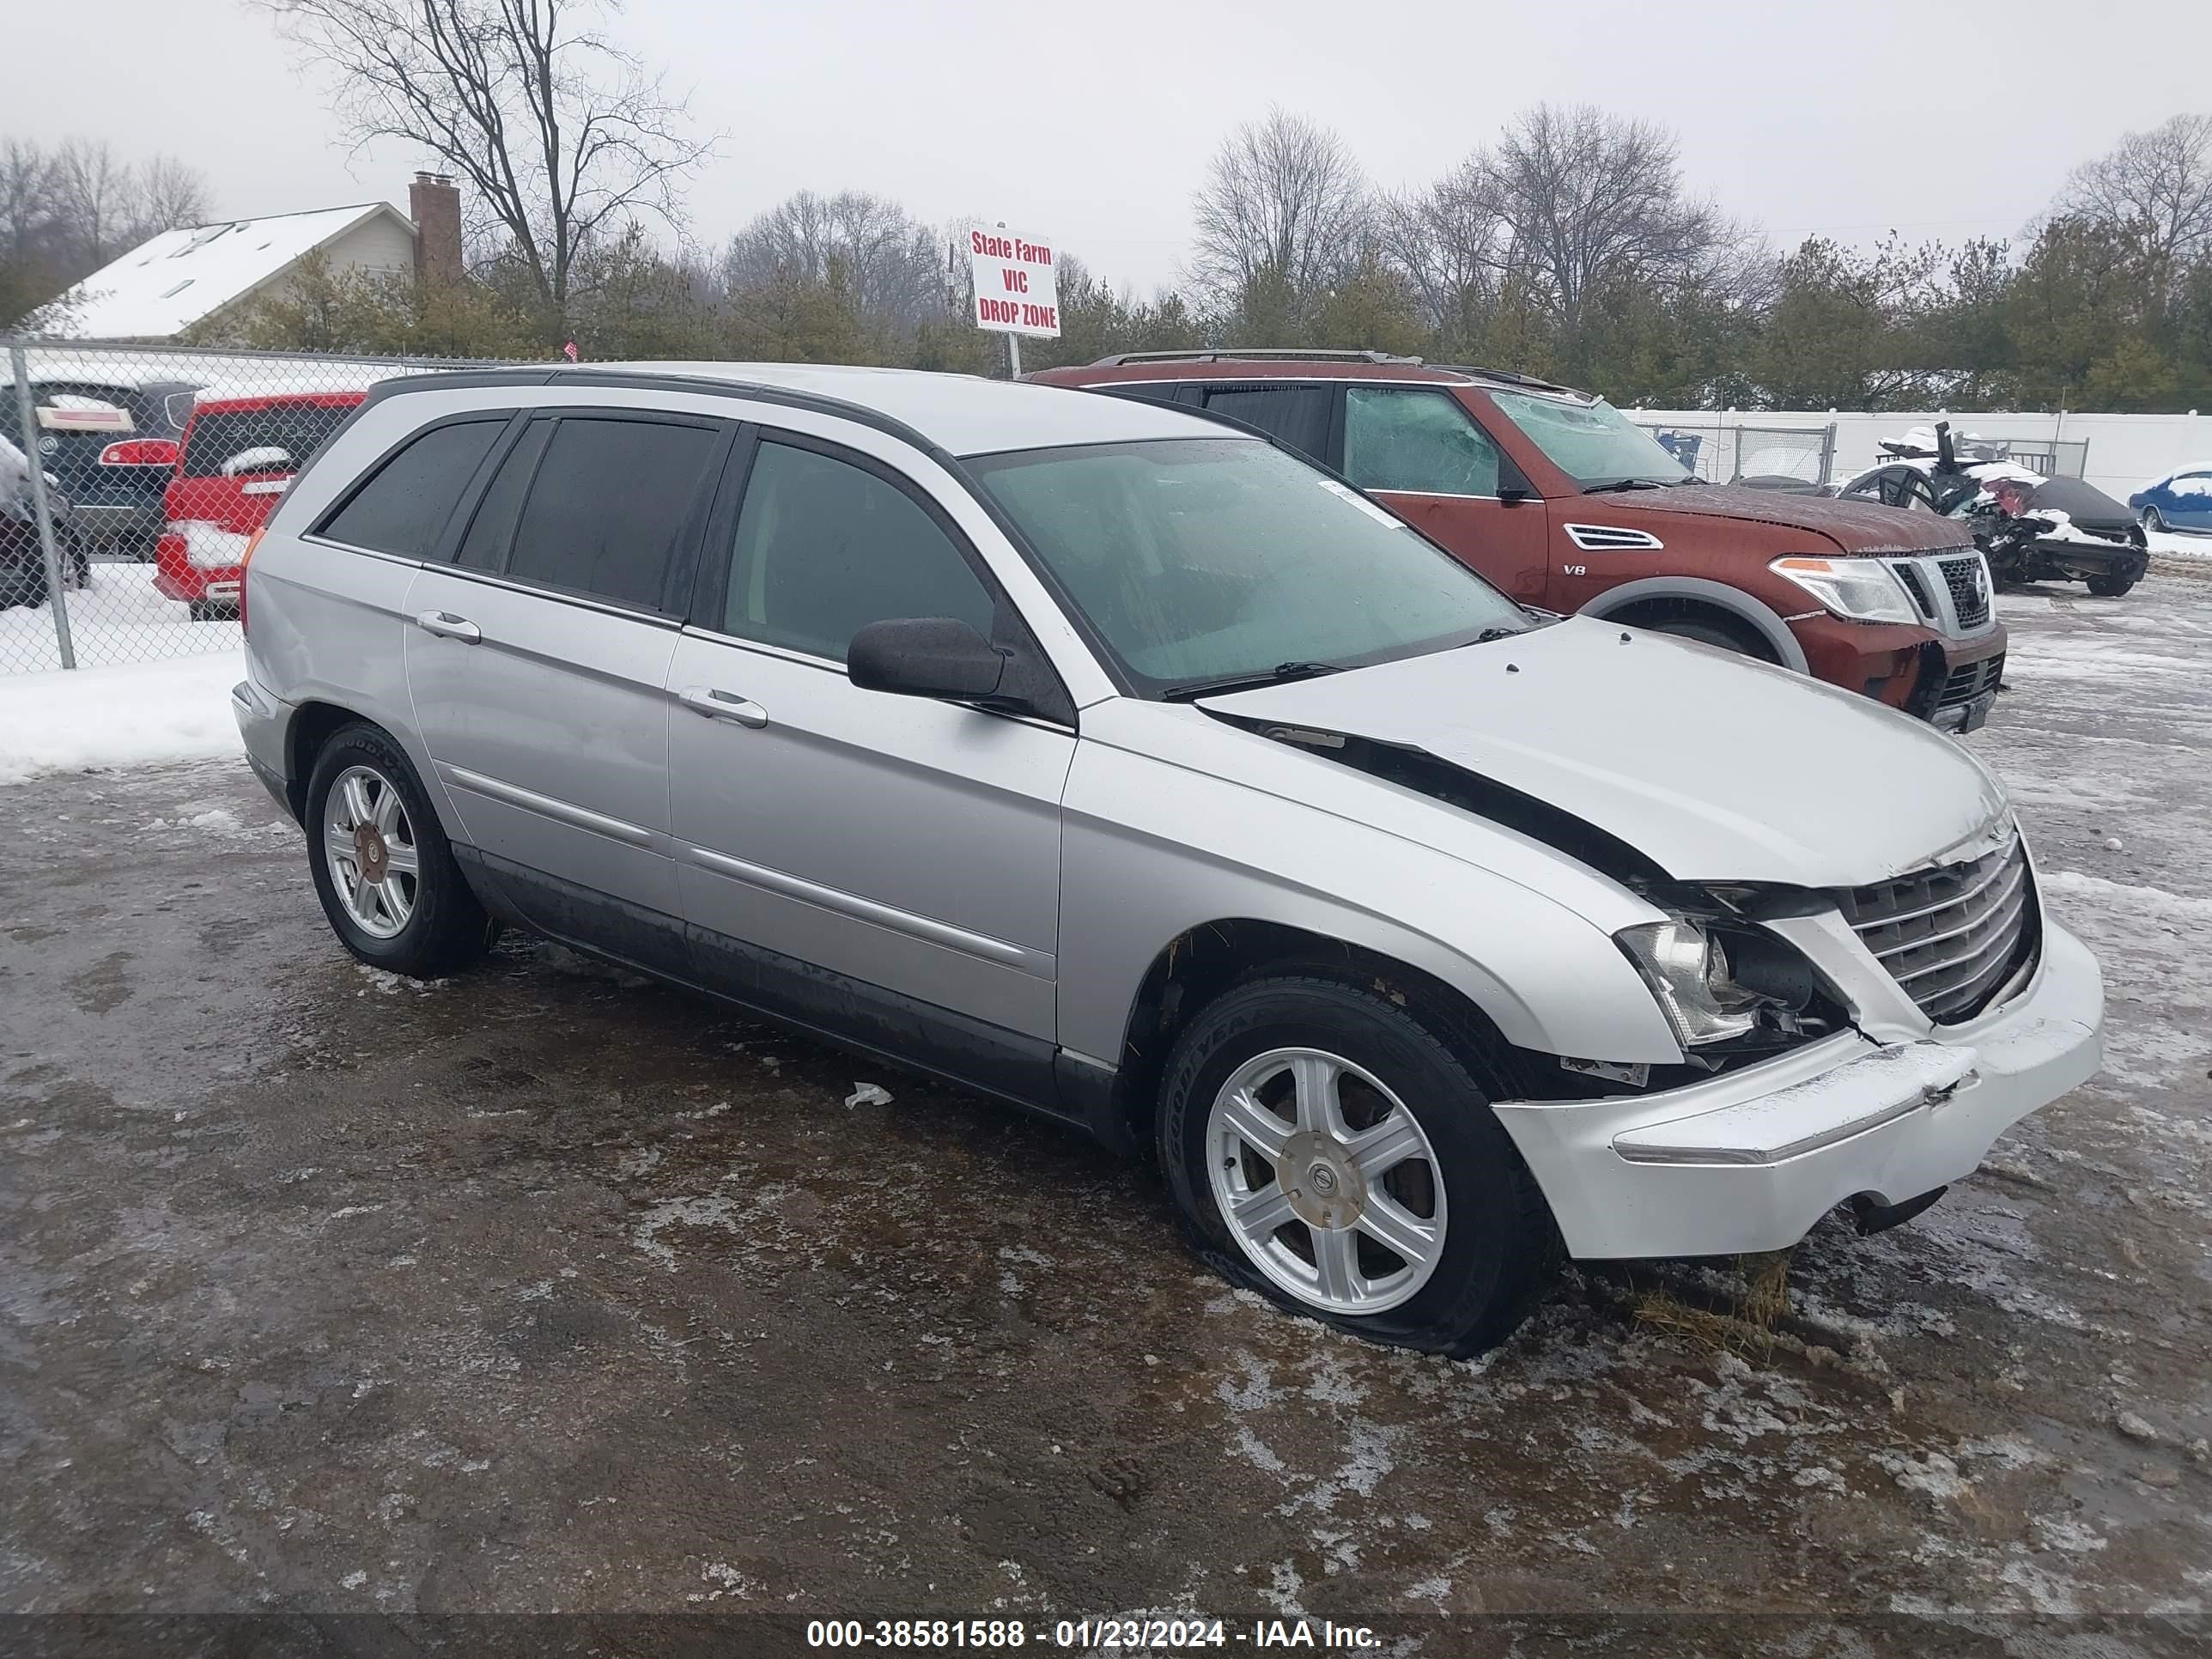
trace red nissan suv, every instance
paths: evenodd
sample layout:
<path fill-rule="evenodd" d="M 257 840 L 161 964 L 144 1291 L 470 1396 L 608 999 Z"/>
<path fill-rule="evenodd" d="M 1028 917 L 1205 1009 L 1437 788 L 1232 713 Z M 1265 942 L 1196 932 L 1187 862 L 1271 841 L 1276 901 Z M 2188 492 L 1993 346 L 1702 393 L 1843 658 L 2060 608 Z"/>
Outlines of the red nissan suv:
<path fill-rule="evenodd" d="M 2001 678 L 2006 635 L 1995 616 L 1989 573 L 1965 526 L 1937 515 L 1810 495 L 1703 483 L 1610 404 L 1582 392 L 1500 370 L 1442 366 L 1374 352 L 1216 351 L 1126 355 L 1026 377 L 1035 380 L 1183 404 L 1257 428 L 1367 491 L 1519 601 L 1555 611 L 1590 614 L 1678 635 L 1784 665 L 1959 732 L 1985 721 Z"/>

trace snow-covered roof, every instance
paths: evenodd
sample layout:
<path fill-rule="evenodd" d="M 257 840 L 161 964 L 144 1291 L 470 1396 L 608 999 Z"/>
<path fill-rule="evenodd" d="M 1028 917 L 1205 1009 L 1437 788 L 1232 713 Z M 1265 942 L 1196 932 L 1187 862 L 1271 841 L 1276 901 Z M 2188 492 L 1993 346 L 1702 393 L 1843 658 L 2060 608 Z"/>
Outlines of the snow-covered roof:
<path fill-rule="evenodd" d="M 81 282 L 55 303 L 52 331 L 71 337 L 92 339 L 167 339 L 269 283 L 302 258 L 379 215 L 388 215 L 413 233 L 408 221 L 387 203 L 376 202 L 295 214 L 217 223 L 162 233 Z"/>

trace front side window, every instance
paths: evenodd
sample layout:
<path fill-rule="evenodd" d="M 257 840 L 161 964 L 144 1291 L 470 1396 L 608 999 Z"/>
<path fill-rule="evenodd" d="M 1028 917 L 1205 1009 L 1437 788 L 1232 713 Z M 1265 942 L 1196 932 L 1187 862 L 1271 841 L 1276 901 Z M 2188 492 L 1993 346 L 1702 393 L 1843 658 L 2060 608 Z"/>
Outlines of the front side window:
<path fill-rule="evenodd" d="M 1346 392 L 1345 475 L 1364 489 L 1495 497 L 1499 485 L 1499 452 L 1455 399 L 1443 392 L 1352 386 Z"/>
<path fill-rule="evenodd" d="M 1602 399 L 1588 404 L 1562 397 L 1490 389 L 1491 401 L 1549 460 L 1583 487 L 1638 481 L 1670 484 L 1686 481 L 1694 476 L 1649 434 Z"/>
<path fill-rule="evenodd" d="M 616 418 L 569 417 L 555 426 L 517 526 L 507 572 L 514 578 L 646 609 L 659 609 L 685 526 L 690 521 L 719 441 L 719 432 L 708 427 Z"/>
<path fill-rule="evenodd" d="M 391 459 L 324 524 L 321 534 L 349 545 L 415 558 L 431 556 L 462 494 L 507 422 L 503 413 L 488 419 L 438 425 L 422 433 Z"/>
<path fill-rule="evenodd" d="M 752 462 L 731 551 L 720 631 L 842 662 L 854 633 L 873 622 L 902 618 L 948 617 L 967 622 L 988 637 L 993 631 L 994 605 L 991 592 L 943 528 L 911 495 L 868 469 L 811 449 L 763 440 Z"/>
<path fill-rule="evenodd" d="M 969 459 L 969 472 L 1017 525 L 1052 579 L 1139 690 L 1155 695 L 1232 676 L 1267 676 L 1285 664 L 1362 665 L 1475 641 L 1489 629 L 1522 630 L 1528 619 L 1510 600 L 1382 507 L 1293 456 L 1254 441 L 1223 436 L 1022 452 Z"/>

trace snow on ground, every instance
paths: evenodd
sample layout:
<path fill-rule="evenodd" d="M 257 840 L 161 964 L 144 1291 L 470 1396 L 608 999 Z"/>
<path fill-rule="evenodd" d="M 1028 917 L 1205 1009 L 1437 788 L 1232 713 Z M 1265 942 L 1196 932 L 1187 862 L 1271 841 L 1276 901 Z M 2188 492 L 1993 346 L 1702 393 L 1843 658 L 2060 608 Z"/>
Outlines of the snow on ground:
<path fill-rule="evenodd" d="M 219 652 L 161 661 L 32 673 L 0 674 L 0 784 L 13 784 L 45 771 L 106 769 L 236 755 L 241 749 L 228 692 L 244 677 L 243 653 L 234 646 Z"/>
<path fill-rule="evenodd" d="M 2212 534 L 2185 533 L 2170 530 L 2158 532 L 2146 532 L 2148 549 L 2154 556 L 2212 562 Z"/>
<path fill-rule="evenodd" d="M 64 597 L 76 660 L 80 667 L 144 662 L 238 648 L 243 637 L 235 622 L 191 622 L 187 605 L 164 597 L 153 587 L 154 565 L 103 562 L 93 565 L 90 588 L 69 590 Z M 0 610 L 0 677 L 23 672 L 60 668 L 61 660 L 50 605 Z"/>

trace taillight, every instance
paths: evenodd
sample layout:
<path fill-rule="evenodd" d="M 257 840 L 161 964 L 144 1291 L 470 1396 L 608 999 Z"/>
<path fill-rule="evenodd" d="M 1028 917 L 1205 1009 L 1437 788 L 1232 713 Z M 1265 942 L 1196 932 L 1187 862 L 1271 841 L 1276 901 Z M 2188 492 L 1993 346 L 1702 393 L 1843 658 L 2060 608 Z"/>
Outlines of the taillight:
<path fill-rule="evenodd" d="M 137 439 L 116 441 L 106 446 L 100 453 L 100 461 L 101 465 L 173 467 L 179 460 L 179 447 L 174 441 L 161 439 Z"/>
<path fill-rule="evenodd" d="M 240 560 L 240 579 L 237 606 L 239 620 L 242 632 L 246 631 L 247 621 L 247 595 L 249 585 L 249 566 L 266 530 L 264 526 L 255 530 L 249 538 Z"/>

